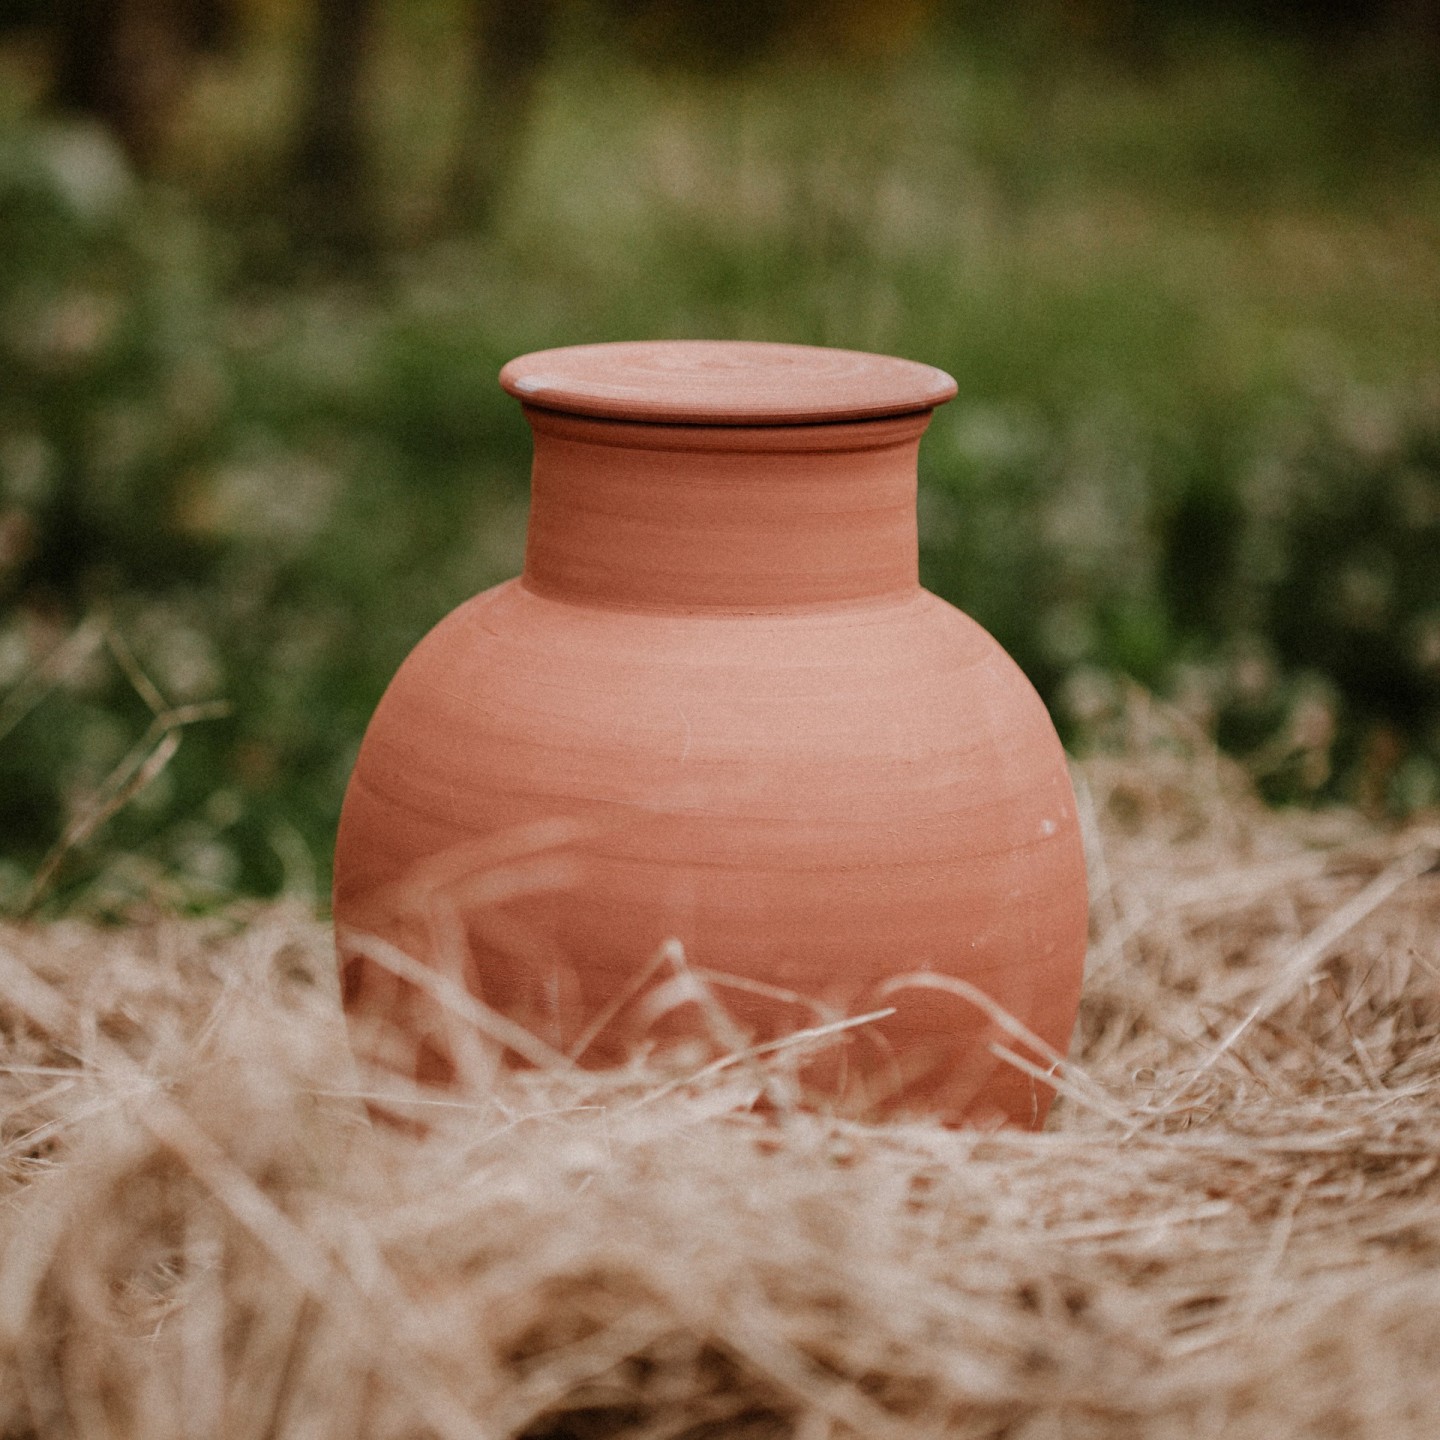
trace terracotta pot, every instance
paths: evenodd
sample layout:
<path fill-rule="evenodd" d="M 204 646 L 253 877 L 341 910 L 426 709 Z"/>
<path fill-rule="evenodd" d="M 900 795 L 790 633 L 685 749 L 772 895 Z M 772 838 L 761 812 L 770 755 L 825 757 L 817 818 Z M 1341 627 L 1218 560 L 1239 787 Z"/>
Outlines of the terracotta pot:
<path fill-rule="evenodd" d="M 917 449 L 933 408 L 956 392 L 942 371 L 897 359 L 797 346 L 684 342 L 585 346 L 528 355 L 505 366 L 500 383 L 522 401 L 536 441 L 525 573 L 461 605 L 420 642 L 389 687 L 367 732 L 344 805 L 336 856 L 335 911 L 351 1018 L 390 1020 L 388 1062 L 437 1076 L 456 1066 L 456 1029 L 363 952 L 374 936 L 460 981 L 494 1011 L 584 1064 L 617 1063 L 637 1044 L 713 1034 L 717 1010 L 656 949 L 674 936 L 735 1028 L 756 1041 L 893 1006 L 894 1014 L 846 1033 L 799 1072 L 813 1098 L 852 1113 L 924 1112 L 952 1121 L 1041 1123 L 1052 1092 L 991 1052 L 994 1041 L 1017 1047 L 996 1024 L 997 1005 L 1062 1053 L 1075 1022 L 1086 929 L 1086 887 L 1075 805 L 1061 748 L 1043 705 L 1018 668 L 976 623 L 917 584 Z"/>

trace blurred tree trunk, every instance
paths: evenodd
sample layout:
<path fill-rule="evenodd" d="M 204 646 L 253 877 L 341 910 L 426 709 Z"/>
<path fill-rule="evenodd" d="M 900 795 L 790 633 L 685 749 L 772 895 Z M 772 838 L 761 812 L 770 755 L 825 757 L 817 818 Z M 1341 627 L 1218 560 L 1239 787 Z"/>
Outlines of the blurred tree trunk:
<path fill-rule="evenodd" d="M 1419 57 L 1433 67 L 1440 54 L 1440 0 L 1396 0 L 1393 15 L 1394 27 L 1408 45 L 1412 46 Z M 1435 77 L 1433 68 L 1431 74 L 1432 82 Z"/>
<path fill-rule="evenodd" d="M 54 99 L 61 107 L 96 116 L 109 127 L 140 171 L 153 167 L 176 109 L 187 91 L 196 52 L 222 47 L 231 35 L 232 5 L 224 0 L 72 0 L 55 8 L 48 22 L 56 28 Z"/>
<path fill-rule="evenodd" d="M 491 224 L 500 198 L 518 160 L 540 73 L 550 50 L 556 18 L 556 0 L 474 0 L 471 16 L 472 89 L 462 122 L 460 151 L 452 181 L 452 205 L 459 219 L 481 229 Z"/>
<path fill-rule="evenodd" d="M 374 33 L 375 0 L 316 0 L 314 29 L 303 90 L 302 111 L 291 168 L 297 237 L 306 247 L 358 255 L 374 247 L 376 219 L 367 171 L 362 85 Z"/>

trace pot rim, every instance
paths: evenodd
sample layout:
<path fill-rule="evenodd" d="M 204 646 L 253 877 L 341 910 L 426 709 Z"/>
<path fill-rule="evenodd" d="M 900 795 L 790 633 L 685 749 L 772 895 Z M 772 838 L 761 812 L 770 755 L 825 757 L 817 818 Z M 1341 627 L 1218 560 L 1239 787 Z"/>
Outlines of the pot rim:
<path fill-rule="evenodd" d="M 958 386 L 949 374 L 930 365 L 890 356 L 826 347 L 746 341 L 672 340 L 578 345 L 534 352 L 513 359 L 500 370 L 500 386 L 529 408 L 613 421 L 718 427 L 776 427 L 881 419 L 931 411 L 955 396 Z"/>

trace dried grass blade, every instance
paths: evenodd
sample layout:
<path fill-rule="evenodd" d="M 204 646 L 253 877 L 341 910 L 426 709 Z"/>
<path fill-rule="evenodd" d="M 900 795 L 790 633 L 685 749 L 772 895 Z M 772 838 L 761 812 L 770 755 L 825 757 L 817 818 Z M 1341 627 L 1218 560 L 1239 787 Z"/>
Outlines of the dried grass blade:
<path fill-rule="evenodd" d="M 1420 844 L 1382 871 L 1349 901 L 1334 911 L 1293 951 L 1251 1010 L 1209 1053 L 1193 1073 L 1192 1080 L 1210 1071 L 1255 1024 L 1269 1017 L 1287 1001 L 1305 978 L 1325 960 L 1334 946 L 1405 886 L 1436 864 L 1437 850 L 1428 844 Z"/>
<path fill-rule="evenodd" d="M 342 947 L 348 952 L 360 955 L 421 990 L 456 1016 L 465 1021 L 495 1043 L 544 1069 L 568 1070 L 574 1068 L 572 1060 L 520 1026 L 482 1003 L 451 978 L 422 964 L 394 945 L 378 936 L 346 931 L 340 937 Z"/>
<path fill-rule="evenodd" d="M 820 1026 L 795 1031 L 776 1040 L 760 1043 L 726 1055 L 685 1076 L 668 1082 L 645 1094 L 625 1107 L 625 1111 L 637 1109 L 736 1066 L 783 1051 L 825 1042 L 845 1032 L 887 1018 L 896 1012 L 890 1007 Z"/>

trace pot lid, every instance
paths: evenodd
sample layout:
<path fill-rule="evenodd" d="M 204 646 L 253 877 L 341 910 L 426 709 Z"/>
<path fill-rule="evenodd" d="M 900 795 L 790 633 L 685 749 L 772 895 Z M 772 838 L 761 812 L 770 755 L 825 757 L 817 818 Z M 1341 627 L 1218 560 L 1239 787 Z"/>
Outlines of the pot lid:
<path fill-rule="evenodd" d="M 529 405 L 571 414 L 629 421 L 737 426 L 832 422 L 887 417 L 929 410 L 955 396 L 957 383 L 945 372 L 929 365 L 893 357 L 831 348 L 761 342 L 684 340 L 581 345 L 535 352 L 510 361 L 499 373 L 504 390 Z"/>

